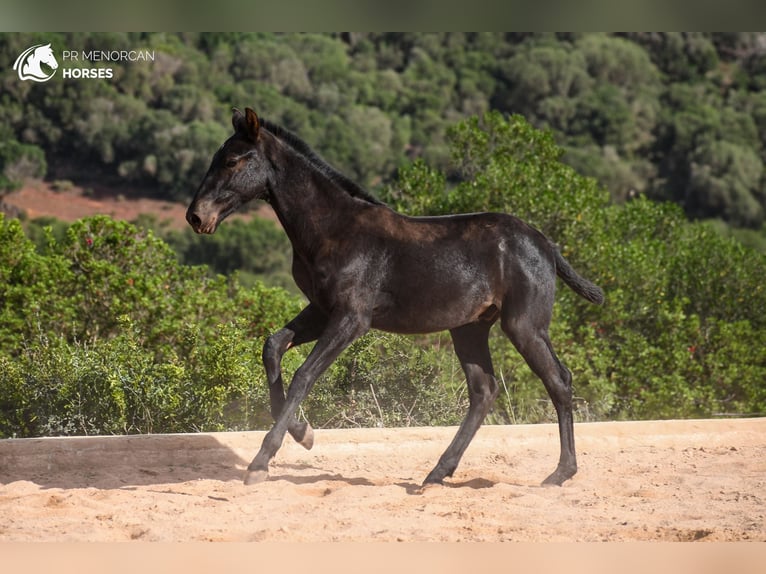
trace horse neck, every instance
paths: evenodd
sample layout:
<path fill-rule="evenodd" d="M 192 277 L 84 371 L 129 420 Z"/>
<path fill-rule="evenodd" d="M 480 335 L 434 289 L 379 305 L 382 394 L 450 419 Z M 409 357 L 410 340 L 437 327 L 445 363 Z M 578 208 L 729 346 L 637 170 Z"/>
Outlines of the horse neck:
<path fill-rule="evenodd" d="M 347 193 L 303 157 L 293 152 L 285 152 L 283 146 L 283 153 L 279 163 L 282 167 L 277 173 L 271 192 L 270 203 L 295 249 L 305 253 L 315 252 L 321 249 L 324 241 L 337 232 L 342 232 L 348 222 L 348 218 L 358 209 L 357 202 Z"/>

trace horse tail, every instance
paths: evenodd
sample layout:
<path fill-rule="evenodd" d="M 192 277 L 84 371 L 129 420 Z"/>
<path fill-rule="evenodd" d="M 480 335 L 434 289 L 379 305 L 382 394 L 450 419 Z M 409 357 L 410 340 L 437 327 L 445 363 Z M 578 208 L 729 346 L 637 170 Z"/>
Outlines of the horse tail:
<path fill-rule="evenodd" d="M 602 289 L 595 284 L 578 274 L 567 260 L 563 256 L 555 245 L 554 251 L 557 275 L 573 290 L 579 295 L 591 302 L 599 305 L 604 302 L 604 293 Z"/>

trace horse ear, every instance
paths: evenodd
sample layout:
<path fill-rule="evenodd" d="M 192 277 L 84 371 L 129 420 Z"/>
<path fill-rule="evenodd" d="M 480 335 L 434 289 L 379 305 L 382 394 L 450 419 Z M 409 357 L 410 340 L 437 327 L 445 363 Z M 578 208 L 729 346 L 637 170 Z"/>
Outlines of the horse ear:
<path fill-rule="evenodd" d="M 251 108 L 247 107 L 245 113 L 247 132 L 250 139 L 254 142 L 258 139 L 260 124 L 259 120 L 255 112 Z"/>
<path fill-rule="evenodd" d="M 236 108 L 232 108 L 232 125 L 236 133 L 244 130 L 244 123 L 245 118 L 243 113 L 235 107 Z"/>

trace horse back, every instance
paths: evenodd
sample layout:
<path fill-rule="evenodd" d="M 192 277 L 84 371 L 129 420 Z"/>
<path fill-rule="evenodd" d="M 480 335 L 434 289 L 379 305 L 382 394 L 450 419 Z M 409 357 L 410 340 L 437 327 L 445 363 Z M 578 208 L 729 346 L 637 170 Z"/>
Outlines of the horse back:
<path fill-rule="evenodd" d="M 355 236 L 355 243 L 366 250 L 370 266 L 366 283 L 376 296 L 373 326 L 386 330 L 401 332 L 425 332 L 441 330 L 482 319 L 492 319 L 511 290 L 517 290 L 541 281 L 547 285 L 555 286 L 555 267 L 550 242 L 538 231 L 514 216 L 498 213 L 481 213 L 431 217 L 408 217 L 389 210 L 372 218 Z"/>

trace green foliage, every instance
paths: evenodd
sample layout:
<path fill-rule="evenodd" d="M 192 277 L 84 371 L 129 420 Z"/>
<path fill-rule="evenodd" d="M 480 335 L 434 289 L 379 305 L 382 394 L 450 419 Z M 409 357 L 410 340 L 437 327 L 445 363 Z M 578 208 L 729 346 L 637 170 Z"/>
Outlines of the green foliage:
<path fill-rule="evenodd" d="M 201 236 L 196 234 L 189 228 L 182 231 L 161 232 L 162 237 L 176 253 L 182 263 L 189 265 L 207 265 L 212 272 L 224 275 L 230 275 L 237 271 L 239 281 L 248 286 L 260 281 L 287 289 L 296 290 L 290 274 L 292 252 L 289 242 L 284 233 L 274 222 L 254 216 L 250 221 L 235 219 L 229 221 L 212 236 Z"/>
<path fill-rule="evenodd" d="M 140 334 L 125 316 L 122 322 L 125 331 L 114 338 L 89 345 L 42 338 L 28 346 L 12 361 L 4 355 L 0 360 L 5 368 L 0 376 L 4 399 L 0 413 L 0 436 L 21 436 L 206 431 L 252 428 L 263 425 L 267 396 L 257 345 L 261 340 L 251 337 L 244 325 L 224 324 L 214 329 L 215 338 L 205 342 L 190 325 L 182 326 L 184 341 L 178 353 L 158 358 L 142 341 Z"/>
<path fill-rule="evenodd" d="M 413 346 L 411 339 L 402 336 L 372 331 L 347 349 L 318 383 L 303 407 L 308 419 L 322 426 L 347 427 L 376 426 L 380 427 L 458 424 L 464 416 L 468 406 L 464 377 L 455 356 L 444 356 L 451 351 L 440 346 L 449 339 L 445 334 L 435 338 L 436 344 Z"/>
<path fill-rule="evenodd" d="M 261 425 L 267 408 L 260 354 L 263 338 L 298 312 L 301 303 L 280 289 L 269 288 L 257 281 L 250 289 L 222 276 L 210 277 L 205 268 L 179 265 L 171 248 L 149 232 L 102 216 L 85 219 L 70 226 L 63 241 L 58 241 L 49 232 L 45 246 L 38 250 L 24 234 L 20 222 L 0 217 L 0 361 L 3 367 L 0 377 L 0 436 L 132 432 L 159 432 L 245 428 Z"/>
<path fill-rule="evenodd" d="M 13 133 L 4 124 L 0 129 L 0 197 L 11 191 L 19 188 L 25 179 L 34 178 L 41 178 L 46 175 L 47 166 L 43 150 L 34 145 L 19 143 L 15 138 Z"/>
<path fill-rule="evenodd" d="M 17 349 L 24 337 L 34 332 L 39 324 L 49 325 L 52 330 L 65 330 L 73 319 L 74 309 L 67 304 L 68 296 L 57 288 L 62 284 L 71 280 L 72 274 L 63 257 L 53 254 L 47 258 L 36 251 L 33 243 L 25 236 L 20 221 L 13 219 L 6 219 L 0 214 L 0 345 L 4 348 Z"/>
<path fill-rule="evenodd" d="M 698 217 L 720 216 L 740 226 L 758 226 L 764 221 L 762 182 L 764 177 L 763 158 L 763 143 L 759 138 L 759 130 L 749 110 L 725 106 L 722 96 L 708 92 L 703 87 L 674 84 L 668 91 L 668 103 L 657 143 L 658 153 L 662 154 L 658 174 L 661 179 L 652 191 L 653 196 L 678 201 L 689 214 Z"/>

